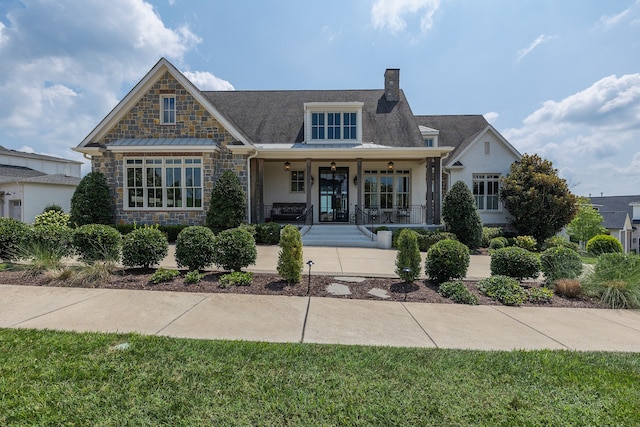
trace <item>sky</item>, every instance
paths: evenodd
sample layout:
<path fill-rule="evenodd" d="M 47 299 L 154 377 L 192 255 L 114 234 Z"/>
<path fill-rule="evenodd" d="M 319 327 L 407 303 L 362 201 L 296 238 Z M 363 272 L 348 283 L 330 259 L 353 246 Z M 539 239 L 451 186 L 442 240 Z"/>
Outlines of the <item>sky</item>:
<path fill-rule="evenodd" d="M 482 114 L 520 153 L 536 154 L 551 161 L 575 195 L 640 195 L 640 0 L 482 0 L 334 0 L 312 1 L 288 0 L 107 0 L 0 0 L 0 145 L 10 149 L 52 155 L 85 162 L 83 172 L 89 172 L 89 163 L 73 150 L 162 56 L 167 58 L 202 90 L 382 89 L 385 68 L 400 68 L 400 84 L 415 114 Z"/>

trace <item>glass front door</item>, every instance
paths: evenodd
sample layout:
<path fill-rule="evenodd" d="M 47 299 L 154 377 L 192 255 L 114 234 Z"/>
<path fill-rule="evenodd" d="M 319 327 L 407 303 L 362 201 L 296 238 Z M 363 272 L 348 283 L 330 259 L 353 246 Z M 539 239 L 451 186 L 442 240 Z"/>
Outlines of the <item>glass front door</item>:
<path fill-rule="evenodd" d="M 349 222 L 349 202 L 348 198 L 349 168 L 345 167 L 338 167 L 333 170 L 327 167 L 319 167 L 320 181 L 319 189 L 320 210 L 320 214 L 319 218 L 320 222 Z"/>

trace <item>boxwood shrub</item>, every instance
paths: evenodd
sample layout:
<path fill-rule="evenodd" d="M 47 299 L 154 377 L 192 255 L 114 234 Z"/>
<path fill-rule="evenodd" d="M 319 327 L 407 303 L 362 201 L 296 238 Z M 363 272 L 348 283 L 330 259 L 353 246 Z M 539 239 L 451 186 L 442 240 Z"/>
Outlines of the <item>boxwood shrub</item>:
<path fill-rule="evenodd" d="M 534 252 L 537 248 L 537 244 L 535 238 L 531 236 L 525 235 L 521 235 L 523 236 L 517 236 L 515 239 L 515 246 Z"/>
<path fill-rule="evenodd" d="M 168 250 L 168 242 L 166 237 L 158 228 L 158 226 L 150 226 L 146 225 L 142 227 L 138 227 L 123 237 L 122 258 L 123 265 L 129 267 L 141 267 L 148 268 L 153 265 L 157 264 L 167 256 Z"/>
<path fill-rule="evenodd" d="M 610 235 L 597 235 L 592 238 L 587 242 L 586 247 L 587 252 L 593 255 L 597 256 L 606 253 L 619 253 L 623 252 L 623 248 L 620 242 L 614 237 Z"/>
<path fill-rule="evenodd" d="M 214 263 L 215 240 L 215 236 L 209 227 L 199 226 L 187 226 L 178 235 L 176 240 L 175 257 L 178 267 L 188 267 L 189 270 L 199 270 L 211 265 Z"/>
<path fill-rule="evenodd" d="M 489 249 L 495 250 L 496 249 L 500 249 L 508 246 L 508 240 L 504 237 L 496 237 L 492 239 L 491 240 L 489 244 Z"/>
<path fill-rule="evenodd" d="M 280 240 L 281 225 L 275 222 L 268 222 L 268 223 L 255 224 L 256 236 L 255 234 L 256 243 L 260 244 L 273 245 L 277 245 Z"/>
<path fill-rule="evenodd" d="M 427 259 L 425 265 L 425 272 L 429 279 L 437 283 L 442 283 L 452 279 L 461 279 L 465 277 L 470 261 L 469 248 L 461 242 L 455 240 L 447 239 L 436 243 L 431 247 L 427 253 Z"/>
<path fill-rule="evenodd" d="M 28 240 L 31 231 L 28 225 L 20 221 L 7 217 L 0 217 L 0 258 L 3 261 L 11 261 L 16 260 L 19 256 L 19 252 L 22 245 Z"/>
<path fill-rule="evenodd" d="M 255 264 L 257 256 L 256 242 L 252 234 L 245 228 L 238 227 L 221 231 L 214 239 L 214 250 L 213 263 L 228 271 L 239 271 L 244 267 Z"/>
<path fill-rule="evenodd" d="M 535 254 L 522 248 L 516 246 L 512 246 L 494 250 L 491 254 L 490 270 L 492 275 L 499 275 L 512 277 L 521 280 L 525 278 L 537 278 L 541 269 L 540 261 Z"/>
<path fill-rule="evenodd" d="M 73 236 L 73 244 L 76 252 L 82 261 L 86 263 L 93 263 L 97 261 L 117 262 L 120 258 L 120 253 L 122 242 L 122 236 L 116 229 L 110 226 L 101 224 L 85 224 L 75 229 Z"/>

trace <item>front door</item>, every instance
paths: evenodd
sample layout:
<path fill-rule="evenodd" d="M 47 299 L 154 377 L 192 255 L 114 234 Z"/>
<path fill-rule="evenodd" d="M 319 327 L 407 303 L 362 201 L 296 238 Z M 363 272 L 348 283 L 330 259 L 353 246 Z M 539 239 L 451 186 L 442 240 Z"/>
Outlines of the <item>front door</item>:
<path fill-rule="evenodd" d="M 320 214 L 319 218 L 320 222 L 349 222 L 349 208 L 348 189 L 349 167 L 337 167 L 334 169 L 327 167 L 321 167 L 319 170 L 320 178 L 319 193 L 320 207 Z"/>

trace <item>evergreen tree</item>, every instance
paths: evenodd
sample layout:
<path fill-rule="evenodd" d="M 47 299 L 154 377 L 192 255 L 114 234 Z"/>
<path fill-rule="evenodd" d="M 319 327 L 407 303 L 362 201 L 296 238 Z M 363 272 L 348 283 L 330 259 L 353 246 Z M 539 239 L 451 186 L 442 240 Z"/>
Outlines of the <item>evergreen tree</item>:
<path fill-rule="evenodd" d="M 303 267 L 303 248 L 301 234 L 297 227 L 289 224 L 284 226 L 282 230 L 279 244 L 281 249 L 279 253 L 277 268 L 278 274 L 290 284 L 296 283 L 301 280 Z"/>
<path fill-rule="evenodd" d="M 112 199 L 105 176 L 100 172 L 90 172 L 82 178 L 75 191 L 71 199 L 70 222 L 71 226 L 80 226 L 88 224 L 111 224 L 114 222 L 113 215 L 113 208 Z"/>
<path fill-rule="evenodd" d="M 464 244 L 470 249 L 476 249 L 482 244 L 482 222 L 479 214 L 477 210 L 477 206 L 473 195 L 465 183 L 461 181 L 457 181 L 446 195 L 443 202 L 442 216 L 448 230 L 456 236 L 457 240 Z"/>
<path fill-rule="evenodd" d="M 577 211 L 577 197 L 571 193 L 565 180 L 560 178 L 557 170 L 553 168 L 552 163 L 536 155 L 529 155 L 525 154 L 519 162 L 514 162 L 511 166 L 509 175 L 502 179 L 502 185 L 500 197 L 505 207 L 513 217 L 512 224 L 519 235 L 532 235 L 540 245 L 548 238 L 556 234 L 573 219 Z"/>
<path fill-rule="evenodd" d="M 223 230 L 234 228 L 238 227 L 246 217 L 247 207 L 246 195 L 238 178 L 232 171 L 225 171 L 213 186 L 210 202 L 206 218 L 206 225 L 216 234 Z"/>
<path fill-rule="evenodd" d="M 396 266 L 396 273 L 404 282 L 411 283 L 419 277 L 420 273 L 421 256 L 417 240 L 417 233 L 409 229 L 402 229 L 399 235 L 397 243 L 398 247 L 395 264 Z"/>

